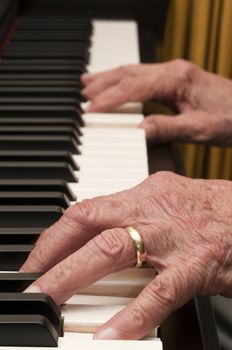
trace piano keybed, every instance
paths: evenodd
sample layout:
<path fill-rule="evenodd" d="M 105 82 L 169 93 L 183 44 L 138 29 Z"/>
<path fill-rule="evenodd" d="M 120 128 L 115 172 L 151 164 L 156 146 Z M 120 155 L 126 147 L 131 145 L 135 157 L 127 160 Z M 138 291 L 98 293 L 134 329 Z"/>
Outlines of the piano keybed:
<path fill-rule="evenodd" d="M 93 340 L 93 332 L 131 301 L 155 275 L 151 268 L 143 271 L 131 269 L 106 277 L 72 297 L 61 309 L 59 318 L 60 328 L 64 317 L 64 334 L 55 330 L 53 315 L 60 312 L 45 295 L 20 293 L 39 276 L 31 274 L 15 273 L 25 260 L 42 230 L 58 220 L 66 208 L 77 201 L 122 190 L 131 187 L 144 180 L 148 174 L 147 156 L 144 132 L 136 127 L 142 121 L 141 104 L 131 104 L 120 107 L 115 114 L 83 114 L 81 106 L 86 107 L 80 92 L 81 88 L 80 75 L 87 69 L 93 72 L 125 63 L 137 63 L 139 58 L 137 38 L 135 36 L 137 30 L 135 22 L 96 21 L 90 22 L 88 18 L 76 17 L 28 17 L 17 18 L 10 37 L 2 49 L 0 65 L 0 261 L 0 304 L 9 303 L 13 308 L 12 299 L 17 307 L 8 314 L 0 314 L 0 336 L 3 331 L 4 335 L 0 341 L 0 349 L 21 349 L 26 346 L 31 349 L 59 348 L 63 350 L 75 349 L 79 346 L 86 350 L 115 348 L 119 346 L 128 350 L 144 347 L 144 349 L 162 349 L 162 344 L 156 336 L 155 330 L 142 341 L 107 341 Z M 41 314 L 34 310 L 33 300 L 39 300 L 49 310 Z M 88 47 L 93 25 L 92 47 Z M 126 55 L 122 56 L 116 55 L 120 51 Z M 22 312 L 22 301 L 26 307 Z"/>

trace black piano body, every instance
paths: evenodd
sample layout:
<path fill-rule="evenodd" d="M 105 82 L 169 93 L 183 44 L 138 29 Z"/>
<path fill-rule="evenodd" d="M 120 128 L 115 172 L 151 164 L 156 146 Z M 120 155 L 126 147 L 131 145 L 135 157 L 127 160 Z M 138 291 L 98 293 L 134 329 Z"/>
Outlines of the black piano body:
<path fill-rule="evenodd" d="M 91 16 L 99 18 L 132 18 L 137 20 L 139 25 L 140 53 L 142 62 L 153 62 L 155 58 L 154 45 L 156 39 L 162 37 L 168 1 L 148 0 L 79 0 L 81 1 L 72 0 L 1 0 L 0 5 L 0 46 L 6 38 L 14 20 L 18 15 L 68 15 L 75 13 L 88 12 Z M 184 349 L 193 350 L 219 350 L 219 346 L 214 317 L 209 297 L 196 297 L 183 307 L 172 314 L 161 326 L 161 337 L 163 342 L 164 350 L 180 350 Z M 150 173 L 160 170 L 171 170 L 179 173 L 183 173 L 178 157 L 169 145 L 152 147 L 149 150 L 149 159 Z M 155 152 L 155 160 L 153 156 Z"/>

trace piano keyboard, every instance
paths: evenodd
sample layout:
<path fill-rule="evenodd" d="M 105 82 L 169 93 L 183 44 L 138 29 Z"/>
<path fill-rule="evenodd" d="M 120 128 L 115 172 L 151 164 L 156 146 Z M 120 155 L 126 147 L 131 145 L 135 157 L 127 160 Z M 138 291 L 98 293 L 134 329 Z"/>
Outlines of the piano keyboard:
<path fill-rule="evenodd" d="M 0 298 L 15 298 L 20 307 L 17 315 L 0 315 L 0 328 L 9 333 L 9 329 L 17 332 L 3 337 L 0 349 L 20 349 L 25 346 L 29 349 L 75 349 L 79 346 L 86 350 L 115 348 L 119 346 L 128 350 L 143 347 L 147 350 L 162 349 L 162 343 L 155 335 L 155 330 L 142 341 L 107 341 L 93 340 L 93 332 L 132 300 L 154 276 L 153 270 L 148 269 L 143 271 L 131 269 L 106 277 L 72 297 L 61 309 L 61 315 L 64 319 L 64 337 L 56 332 L 53 325 L 54 311 L 49 319 L 36 315 L 32 316 L 33 304 L 22 316 L 20 297 L 26 302 L 28 298 L 36 299 L 36 295 L 14 294 L 23 291 L 37 276 L 16 273 L 30 252 L 41 231 L 59 219 L 65 209 L 77 201 L 126 189 L 132 187 L 145 179 L 148 174 L 146 144 L 143 130 L 137 128 L 143 117 L 141 113 L 141 104 L 131 104 L 123 106 L 111 114 L 83 114 L 81 108 L 86 106 L 80 94 L 81 85 L 80 76 L 88 66 L 89 71 L 94 72 L 127 63 L 139 63 L 139 55 L 136 24 L 131 21 L 95 21 L 91 24 L 88 18 L 69 17 L 68 21 L 63 17 L 50 18 L 46 17 L 23 17 L 16 20 L 14 31 L 2 49 L 2 58 L 0 62 L 0 261 L 0 269 L 7 272 L 0 273 L 0 292 L 9 294 L 0 294 Z M 16 334 L 20 329 L 24 331 L 31 329 L 31 337 Z M 92 46 L 88 47 L 93 26 Z M 43 342 L 47 336 L 50 343 L 44 346 Z M 41 332 L 32 337 L 35 328 Z M 37 298 L 44 300 L 44 296 L 38 295 Z M 16 338 L 22 346 L 17 346 Z M 41 347 L 36 347 L 39 341 Z M 19 282 L 21 289 L 17 287 Z"/>

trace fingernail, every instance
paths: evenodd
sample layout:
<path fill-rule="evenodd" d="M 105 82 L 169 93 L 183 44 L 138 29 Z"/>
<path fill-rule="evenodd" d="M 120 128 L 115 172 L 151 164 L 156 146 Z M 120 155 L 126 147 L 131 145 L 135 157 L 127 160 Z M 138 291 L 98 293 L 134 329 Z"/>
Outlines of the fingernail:
<path fill-rule="evenodd" d="M 120 339 L 120 334 L 116 329 L 112 328 L 104 328 L 104 329 L 99 331 L 94 335 L 94 339 L 97 340 L 115 340 Z"/>
<path fill-rule="evenodd" d="M 92 106 L 90 105 L 86 108 L 85 112 L 87 113 L 91 113 L 92 111 Z"/>
<path fill-rule="evenodd" d="M 30 286 L 23 292 L 26 293 L 42 293 L 42 292 L 39 286 L 33 285 L 31 286 Z"/>

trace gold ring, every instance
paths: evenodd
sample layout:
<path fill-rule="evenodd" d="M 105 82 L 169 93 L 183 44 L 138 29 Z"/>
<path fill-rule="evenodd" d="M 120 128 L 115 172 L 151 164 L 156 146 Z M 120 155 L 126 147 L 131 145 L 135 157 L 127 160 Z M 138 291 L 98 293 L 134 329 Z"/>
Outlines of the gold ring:
<path fill-rule="evenodd" d="M 132 227 L 126 227 L 127 232 L 129 233 L 133 241 L 134 246 L 135 246 L 137 257 L 137 262 L 135 266 L 136 268 L 140 268 L 145 266 L 146 265 L 146 261 L 147 255 L 144 243 L 142 238 L 138 231 Z"/>

